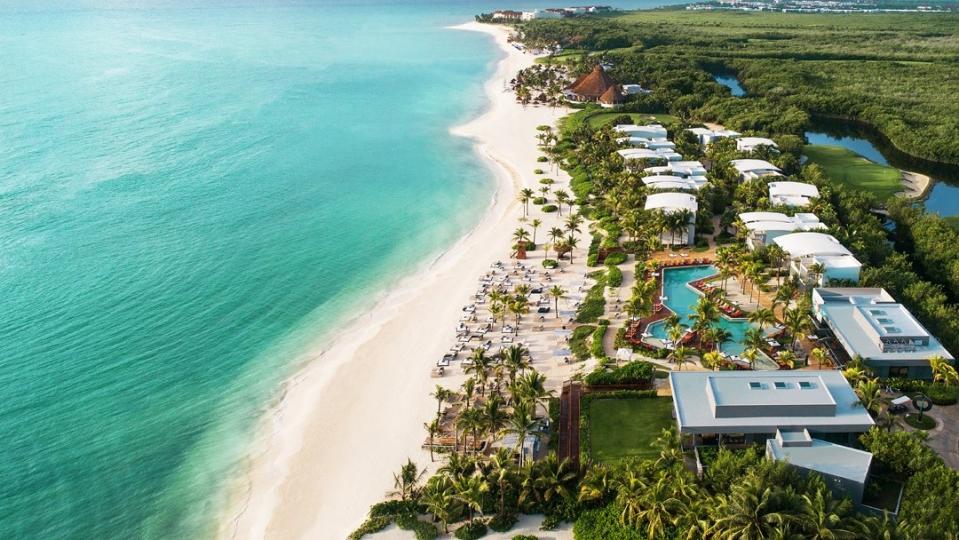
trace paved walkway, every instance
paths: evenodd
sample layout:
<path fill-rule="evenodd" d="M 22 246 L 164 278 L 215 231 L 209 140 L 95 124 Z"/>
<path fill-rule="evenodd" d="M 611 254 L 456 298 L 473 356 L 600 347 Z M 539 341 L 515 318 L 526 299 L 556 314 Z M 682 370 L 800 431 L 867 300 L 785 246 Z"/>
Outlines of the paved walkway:
<path fill-rule="evenodd" d="M 926 414 L 936 419 L 937 427 L 928 431 L 927 445 L 941 456 L 947 465 L 954 469 L 959 470 L 959 404 L 949 406 L 935 406 Z M 906 426 L 906 429 L 913 429 Z"/>

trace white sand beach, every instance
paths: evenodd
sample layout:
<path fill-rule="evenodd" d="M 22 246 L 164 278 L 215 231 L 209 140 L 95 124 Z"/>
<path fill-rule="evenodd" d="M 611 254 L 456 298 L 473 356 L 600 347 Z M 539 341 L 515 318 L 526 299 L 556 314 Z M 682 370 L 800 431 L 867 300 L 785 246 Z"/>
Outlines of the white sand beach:
<path fill-rule="evenodd" d="M 545 165 L 537 162 L 536 125 L 553 124 L 567 111 L 557 108 L 519 106 L 505 84 L 517 71 L 533 63 L 533 58 L 508 45 L 505 28 L 469 23 L 455 28 L 491 33 L 505 54 L 485 88 L 492 105 L 481 117 L 452 131 L 457 135 L 476 139 L 478 151 L 489 159 L 498 179 L 496 194 L 486 213 L 474 230 L 426 268 L 400 283 L 379 305 L 351 325 L 288 384 L 282 404 L 266 418 L 250 461 L 249 474 L 241 480 L 219 525 L 218 536 L 230 538 L 344 538 L 364 520 L 369 505 L 380 500 L 391 487 L 392 473 L 409 457 L 429 465 L 429 455 L 420 448 L 426 434 L 421 425 L 435 413 L 435 402 L 429 395 L 436 383 L 447 381 L 430 378 L 430 369 L 450 346 L 455 327 L 482 274 L 493 261 L 507 259 L 512 234 L 523 211 L 515 196 L 519 187 L 540 187 L 532 170 Z"/>

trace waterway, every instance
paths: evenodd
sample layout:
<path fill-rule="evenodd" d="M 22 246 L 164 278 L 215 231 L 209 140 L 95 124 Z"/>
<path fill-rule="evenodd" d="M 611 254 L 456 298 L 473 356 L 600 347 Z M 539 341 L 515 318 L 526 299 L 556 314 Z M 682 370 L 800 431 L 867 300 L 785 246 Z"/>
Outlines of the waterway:
<path fill-rule="evenodd" d="M 714 75 L 714 80 L 730 89 L 733 96 L 740 97 L 745 96 L 747 92 L 742 86 L 738 80 L 734 75 L 718 75 Z"/>

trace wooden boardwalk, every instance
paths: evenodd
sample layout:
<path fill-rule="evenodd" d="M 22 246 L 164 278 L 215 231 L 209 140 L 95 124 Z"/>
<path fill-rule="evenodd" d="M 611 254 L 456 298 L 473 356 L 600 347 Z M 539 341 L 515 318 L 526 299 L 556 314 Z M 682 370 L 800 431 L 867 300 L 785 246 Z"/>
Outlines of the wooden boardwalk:
<path fill-rule="evenodd" d="M 567 380 L 563 385 L 561 396 L 557 452 L 559 459 L 569 459 L 577 471 L 580 465 L 580 443 L 579 436 L 580 406 L 582 390 L 582 383 Z"/>

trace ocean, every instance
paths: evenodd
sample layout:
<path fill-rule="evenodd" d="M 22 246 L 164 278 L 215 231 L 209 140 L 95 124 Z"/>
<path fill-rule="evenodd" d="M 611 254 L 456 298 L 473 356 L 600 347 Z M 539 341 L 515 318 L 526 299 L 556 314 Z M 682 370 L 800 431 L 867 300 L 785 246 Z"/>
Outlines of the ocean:
<path fill-rule="evenodd" d="M 501 5 L 476 2 L 128 2 L 118 1 L 59 2 L 39 9 L 29 2 L 0 2 L 0 486 L 0 538 L 177 538 L 209 536 L 215 524 L 225 481 L 242 469 L 254 424 L 276 399 L 281 383 L 303 364 L 303 354 L 328 340 L 345 321 L 367 309 L 398 280 L 443 251 L 477 222 L 493 194 L 493 177 L 467 140 L 449 136 L 449 128 L 479 114 L 485 105 L 481 87 L 498 55 L 488 36 L 444 28 Z M 546 6 L 549 2 L 518 2 L 506 7 Z"/>

